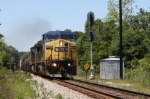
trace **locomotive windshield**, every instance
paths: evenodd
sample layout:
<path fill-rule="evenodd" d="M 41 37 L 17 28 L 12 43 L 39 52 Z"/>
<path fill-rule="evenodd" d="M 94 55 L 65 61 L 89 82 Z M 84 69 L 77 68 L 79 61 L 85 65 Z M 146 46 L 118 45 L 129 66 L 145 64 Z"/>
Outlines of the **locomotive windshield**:
<path fill-rule="evenodd" d="M 45 37 L 46 42 L 55 40 L 59 39 L 63 39 L 68 40 L 74 42 L 75 42 L 75 35 L 71 32 L 56 32 L 58 33 L 54 32 L 50 32 L 46 34 Z"/>
<path fill-rule="evenodd" d="M 59 38 L 64 39 L 69 39 L 70 40 L 74 38 L 73 35 L 69 34 L 70 35 L 65 34 L 61 34 L 61 37 Z"/>
<path fill-rule="evenodd" d="M 46 35 L 47 39 L 59 39 L 59 34 L 48 34 Z"/>

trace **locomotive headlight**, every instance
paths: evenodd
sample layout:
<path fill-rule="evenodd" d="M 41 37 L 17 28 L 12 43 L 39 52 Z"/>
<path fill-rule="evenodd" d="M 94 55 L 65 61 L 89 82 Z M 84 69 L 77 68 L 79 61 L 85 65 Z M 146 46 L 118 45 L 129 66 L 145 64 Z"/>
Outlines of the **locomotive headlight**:
<path fill-rule="evenodd" d="M 61 41 L 59 43 L 61 47 L 63 45 L 63 41 Z"/>
<path fill-rule="evenodd" d="M 53 66 L 56 67 L 58 65 L 55 63 L 53 63 Z"/>
<path fill-rule="evenodd" d="M 69 66 L 72 64 L 68 63 L 68 67 Z"/>

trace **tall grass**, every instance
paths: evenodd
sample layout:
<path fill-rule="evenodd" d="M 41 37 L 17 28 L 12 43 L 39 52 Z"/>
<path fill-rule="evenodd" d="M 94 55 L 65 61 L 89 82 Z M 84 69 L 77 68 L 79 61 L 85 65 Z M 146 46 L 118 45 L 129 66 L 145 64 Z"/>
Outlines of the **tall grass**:
<path fill-rule="evenodd" d="M 145 87 L 149 87 L 150 85 L 150 58 L 149 57 L 145 57 L 147 58 L 144 58 L 140 60 L 135 59 L 133 60 L 132 60 L 131 64 L 132 62 L 131 66 L 132 64 L 132 69 L 128 70 L 126 70 L 126 77 L 125 75 L 126 79 L 127 79 L 131 82 L 139 83 L 143 86 Z"/>
<path fill-rule="evenodd" d="M 5 68 L 1 67 L 0 68 L 0 99 L 28 99 L 32 98 L 33 99 L 37 97 L 36 92 L 30 88 L 30 82 L 25 80 L 30 76 L 28 75 L 27 74 L 22 72 L 18 72 L 18 71 L 14 73 L 11 71 L 7 71 Z"/>
<path fill-rule="evenodd" d="M 140 69 L 135 69 L 133 70 L 128 70 L 126 73 L 125 77 L 128 81 L 129 79 L 129 82 L 132 82 L 133 84 L 133 82 L 142 84 L 144 87 L 149 87 L 150 85 L 150 71 L 148 71 L 144 70 L 144 71 Z"/>
<path fill-rule="evenodd" d="M 23 72 L 19 72 L 18 74 L 12 75 L 9 76 L 9 80 L 10 84 L 9 82 L 10 87 L 13 91 L 15 96 L 15 98 L 23 99 L 34 98 L 36 97 L 36 92 L 30 88 L 30 82 L 25 80 L 29 77 L 29 75 Z"/>
<path fill-rule="evenodd" d="M 6 69 L 1 66 L 0 67 L 0 99 L 9 99 L 13 99 L 14 96 L 11 89 L 9 87 L 7 83 L 7 81 L 6 77 L 7 79 L 6 74 Z M 6 98 L 6 97 L 7 97 L 8 98 Z"/>

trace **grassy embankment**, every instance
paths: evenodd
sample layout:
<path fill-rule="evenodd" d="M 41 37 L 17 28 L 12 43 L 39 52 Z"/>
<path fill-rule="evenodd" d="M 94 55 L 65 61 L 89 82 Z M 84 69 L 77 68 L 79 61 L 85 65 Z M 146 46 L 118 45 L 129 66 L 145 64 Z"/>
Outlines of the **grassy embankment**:
<path fill-rule="evenodd" d="M 24 73 L 17 71 L 19 72 L 12 73 L 12 71 L 8 71 L 1 67 L 0 68 L 0 99 L 27 99 L 31 98 L 32 99 L 37 97 L 36 92 L 32 89 L 30 87 L 30 82 L 28 81 L 25 80 L 30 77 L 30 76 Z"/>
<path fill-rule="evenodd" d="M 95 82 L 96 83 L 103 84 L 116 87 L 127 89 L 136 91 L 150 94 L 150 73 L 148 71 L 144 71 L 140 69 L 136 69 L 132 70 L 125 70 L 124 79 L 120 80 L 121 79 L 109 80 L 100 79 L 100 74 L 96 74 L 95 76 L 95 80 L 89 80 L 89 78 L 90 72 L 87 73 L 87 81 Z M 86 75 L 85 71 L 83 71 L 79 69 L 78 70 L 78 75 L 74 77 L 75 79 L 86 80 Z"/>

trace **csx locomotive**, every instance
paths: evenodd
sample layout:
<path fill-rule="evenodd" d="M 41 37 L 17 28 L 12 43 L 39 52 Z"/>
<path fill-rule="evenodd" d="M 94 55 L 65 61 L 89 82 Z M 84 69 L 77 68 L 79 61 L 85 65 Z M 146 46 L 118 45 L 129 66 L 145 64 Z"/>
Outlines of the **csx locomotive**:
<path fill-rule="evenodd" d="M 32 72 L 36 74 L 47 75 L 53 77 L 64 77 L 73 76 L 77 74 L 77 63 L 76 46 L 76 42 L 75 35 L 73 32 L 61 31 L 50 31 L 42 35 L 42 40 L 38 41 L 34 46 L 30 48 L 30 55 L 27 57 L 21 60 L 20 63 L 21 69 L 24 71 Z"/>

